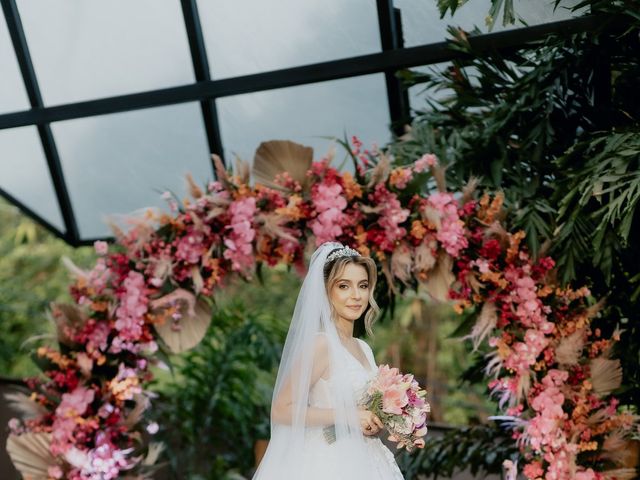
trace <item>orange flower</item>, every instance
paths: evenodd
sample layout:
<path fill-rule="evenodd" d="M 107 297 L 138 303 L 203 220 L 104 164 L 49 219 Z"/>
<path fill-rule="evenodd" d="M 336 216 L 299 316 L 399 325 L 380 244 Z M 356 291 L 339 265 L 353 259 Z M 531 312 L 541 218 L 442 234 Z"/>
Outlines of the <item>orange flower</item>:
<path fill-rule="evenodd" d="M 293 221 L 297 221 L 304 216 L 302 212 L 299 207 L 302 202 L 302 198 L 297 194 L 293 194 L 289 196 L 289 200 L 287 206 L 278 208 L 275 211 L 276 214 L 288 217 Z"/>
<path fill-rule="evenodd" d="M 420 220 L 414 220 L 412 223 L 411 231 L 411 235 L 415 237 L 417 239 L 423 239 L 427 231 L 423 224 L 424 223 Z"/>
<path fill-rule="evenodd" d="M 513 261 L 513 259 L 518 255 L 520 242 L 525 236 L 525 232 L 521 230 L 513 234 L 509 234 L 509 241 L 510 245 L 507 250 L 506 261 L 509 263 Z"/>
<path fill-rule="evenodd" d="M 343 182 L 343 186 L 347 200 L 350 201 L 354 198 L 362 198 L 362 191 L 361 187 L 353 178 L 350 172 L 345 172 L 342 176 Z"/>
<path fill-rule="evenodd" d="M 504 195 L 502 192 L 498 192 L 490 202 L 490 197 L 486 192 L 482 197 L 479 203 L 480 208 L 477 215 L 479 219 L 487 224 L 493 223 L 495 219 L 500 212 L 504 201 Z"/>

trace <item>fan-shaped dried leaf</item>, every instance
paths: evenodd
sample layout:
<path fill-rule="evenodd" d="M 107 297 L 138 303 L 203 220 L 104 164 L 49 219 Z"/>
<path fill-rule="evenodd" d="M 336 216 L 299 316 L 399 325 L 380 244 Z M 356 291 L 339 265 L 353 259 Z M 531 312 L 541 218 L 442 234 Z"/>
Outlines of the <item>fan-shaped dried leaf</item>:
<path fill-rule="evenodd" d="M 409 283 L 412 277 L 412 268 L 413 264 L 411 248 L 405 243 L 403 242 L 397 246 L 391 256 L 391 272 L 395 278 L 397 278 L 406 285 Z"/>
<path fill-rule="evenodd" d="M 250 176 L 251 169 L 248 162 L 237 156 L 235 158 L 235 175 L 239 177 L 240 181 L 245 184 L 248 184 Z"/>
<path fill-rule="evenodd" d="M 436 265 L 427 279 L 426 284 L 427 292 L 436 300 L 445 302 L 449 300 L 448 294 L 450 287 L 456 279 L 452 272 L 453 260 L 446 252 L 442 251 L 438 255 Z"/>
<path fill-rule="evenodd" d="M 252 175 L 256 183 L 272 188 L 280 190 L 285 190 L 282 186 L 274 182 L 277 175 L 287 171 L 292 179 L 300 183 L 304 191 L 307 189 L 309 180 L 306 174 L 311 167 L 313 159 L 313 148 L 286 140 L 272 140 L 261 143 L 255 153 L 252 171 Z"/>
<path fill-rule="evenodd" d="M 157 332 L 172 353 L 181 353 L 194 347 L 200 343 L 206 332 L 211 321 L 211 310 L 208 304 L 203 300 L 198 300 L 192 310 L 187 304 L 182 303 L 181 311 L 182 317 L 179 321 L 179 329 L 175 331 L 172 327 L 172 322 L 166 321 L 163 323 L 154 325 Z"/>
<path fill-rule="evenodd" d="M 460 203 L 463 205 L 469 201 L 473 199 L 473 195 L 475 192 L 479 183 L 479 178 L 473 176 L 469 178 L 469 179 L 465 186 L 463 187 L 461 201 Z"/>
<path fill-rule="evenodd" d="M 212 154 L 211 156 L 215 171 L 217 180 L 224 184 L 228 184 L 229 182 L 227 173 L 226 168 L 220 156 L 216 154 Z"/>
<path fill-rule="evenodd" d="M 379 160 L 376 166 L 372 169 L 371 173 L 371 177 L 368 183 L 368 187 L 370 188 L 378 184 L 386 181 L 389 176 L 391 169 L 391 162 L 388 156 L 384 154 L 380 154 Z"/>
<path fill-rule="evenodd" d="M 79 329 L 84 325 L 88 317 L 82 309 L 76 305 L 51 302 L 50 304 L 51 314 L 57 329 L 57 334 L 59 341 L 66 345 L 70 345 L 74 343 L 72 338 L 68 334 Z"/>
<path fill-rule="evenodd" d="M 637 466 L 640 453 L 640 442 L 626 438 L 624 432 L 620 430 L 615 430 L 605 438 L 602 448 L 602 457 L 610 460 L 618 466 L 631 468 Z"/>
<path fill-rule="evenodd" d="M 604 480 L 633 480 L 637 478 L 637 472 L 635 468 L 621 468 L 601 472 Z"/>
<path fill-rule="evenodd" d="M 413 270 L 419 281 L 423 281 L 428 278 L 428 274 L 435 265 L 437 260 L 435 255 L 433 253 L 435 245 L 436 245 L 434 241 L 432 242 L 422 242 L 416 247 L 414 261 Z"/>
<path fill-rule="evenodd" d="M 51 441 L 51 434 L 39 432 L 41 433 L 26 433 L 19 435 L 10 434 L 7 440 L 6 449 L 16 469 L 21 473 L 24 478 L 35 480 L 46 480 L 49 478 L 47 470 L 51 466 L 56 464 L 49 450 L 49 446 Z"/>
<path fill-rule="evenodd" d="M 497 322 L 497 313 L 495 303 L 486 301 L 483 305 L 477 320 L 472 329 L 471 333 L 463 338 L 467 339 L 468 338 L 472 340 L 473 346 L 473 351 L 476 351 L 488 335 L 496 328 Z"/>
<path fill-rule="evenodd" d="M 565 366 L 571 366 L 576 364 L 580 360 L 585 341 L 585 329 L 579 329 L 570 335 L 561 339 L 557 345 L 555 357 L 559 364 Z"/>
<path fill-rule="evenodd" d="M 186 176 L 187 183 L 189 192 L 192 198 L 196 199 L 201 198 L 204 194 L 201 188 L 197 185 L 192 176 L 189 172 Z"/>
<path fill-rule="evenodd" d="M 38 418 L 47 413 L 46 408 L 40 404 L 34 401 L 27 395 L 21 392 L 10 392 L 2 394 L 11 408 L 20 414 L 21 418 L 26 419 Z"/>
<path fill-rule="evenodd" d="M 620 387 L 622 380 L 622 371 L 619 359 L 614 360 L 598 357 L 590 361 L 591 382 L 594 392 L 602 396 L 607 396 L 614 390 Z"/>
<path fill-rule="evenodd" d="M 143 465 L 147 466 L 154 465 L 157 461 L 160 455 L 164 449 L 164 444 L 160 442 L 151 442 L 149 445 L 147 454 L 142 463 Z"/>
<path fill-rule="evenodd" d="M 131 427 L 135 426 L 142 418 L 144 411 L 150 406 L 150 402 L 146 395 L 138 394 L 134 394 L 133 399 L 135 401 L 135 405 L 123 420 L 124 425 Z"/>

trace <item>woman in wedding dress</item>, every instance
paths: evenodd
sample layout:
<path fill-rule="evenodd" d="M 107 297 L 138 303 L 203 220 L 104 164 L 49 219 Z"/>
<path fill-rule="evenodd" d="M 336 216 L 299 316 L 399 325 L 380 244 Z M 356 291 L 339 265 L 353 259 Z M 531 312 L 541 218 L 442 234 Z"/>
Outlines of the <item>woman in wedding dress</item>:
<path fill-rule="evenodd" d="M 357 403 L 368 381 L 378 371 L 372 351 L 366 342 L 353 337 L 353 323 L 363 315 L 368 332 L 379 310 L 373 296 L 377 275 L 374 260 L 336 242 L 323 243 L 313 254 L 308 271 L 300 291 L 285 344 L 274 391 L 271 410 L 271 437 L 268 448 L 253 479 L 260 480 L 403 480 L 402 475 L 391 452 L 380 439 L 382 424 L 374 414 L 359 407 Z"/>

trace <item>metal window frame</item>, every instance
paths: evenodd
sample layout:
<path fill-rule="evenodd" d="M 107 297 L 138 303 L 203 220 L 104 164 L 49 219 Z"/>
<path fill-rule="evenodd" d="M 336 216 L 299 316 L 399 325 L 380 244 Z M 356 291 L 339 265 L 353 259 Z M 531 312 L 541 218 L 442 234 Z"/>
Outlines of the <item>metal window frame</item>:
<path fill-rule="evenodd" d="M 0 189 L 0 194 L 54 234 L 73 246 L 89 245 L 96 239 L 81 239 L 50 124 L 54 122 L 196 101 L 200 102 L 210 152 L 222 155 L 223 149 L 215 100 L 223 97 L 380 73 L 385 75 L 391 126 L 397 134 L 410 117 L 408 95 L 395 74 L 397 70 L 449 61 L 462 57 L 463 53 L 450 49 L 447 41 L 407 48 L 404 47 L 399 9 L 393 7 L 393 0 L 376 0 L 381 46 L 381 52 L 255 74 L 212 80 L 196 0 L 180 0 L 196 80 L 193 84 L 46 107 L 43 103 L 24 32 L 15 0 L 0 0 L 31 106 L 30 110 L 0 114 L 0 130 L 26 126 L 37 126 L 66 231 L 62 232 L 10 194 Z M 478 50 L 513 51 L 557 33 L 568 34 L 592 30 L 602 23 L 602 18 L 591 15 L 572 19 L 471 37 L 470 42 Z"/>

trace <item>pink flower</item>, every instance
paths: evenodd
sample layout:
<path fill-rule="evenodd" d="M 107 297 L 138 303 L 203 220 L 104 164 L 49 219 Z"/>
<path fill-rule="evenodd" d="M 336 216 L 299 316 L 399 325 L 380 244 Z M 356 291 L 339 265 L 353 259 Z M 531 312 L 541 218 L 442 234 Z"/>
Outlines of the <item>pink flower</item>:
<path fill-rule="evenodd" d="M 403 208 L 396 194 L 387 190 L 383 183 L 377 184 L 373 193 L 369 195 L 369 199 L 373 204 L 382 206 L 377 224 L 383 229 L 384 236 L 379 246 L 382 250 L 393 251 L 395 247 L 395 243 L 406 235 L 406 229 L 400 226 L 408 217 L 411 211 Z"/>
<path fill-rule="evenodd" d="M 226 228 L 231 231 L 229 236 L 224 239 L 224 243 L 227 248 L 224 252 L 224 257 L 232 262 L 232 270 L 237 271 L 241 271 L 251 267 L 254 261 L 252 244 L 256 233 L 253 227 L 253 220 L 257 209 L 255 197 L 247 197 L 235 201 L 230 205 L 229 210 L 231 217 L 230 223 Z"/>
<path fill-rule="evenodd" d="M 464 223 L 460 218 L 458 212 L 458 202 L 451 193 L 438 192 L 429 196 L 425 204 L 425 210 L 423 214 L 429 218 L 435 215 L 436 229 L 437 229 L 436 238 L 442 245 L 448 254 L 456 258 L 460 251 L 468 246 L 468 242 L 465 233 Z"/>
<path fill-rule="evenodd" d="M 61 479 L 63 476 L 63 472 L 59 465 L 55 465 L 53 466 L 48 467 L 47 472 L 49 476 L 55 479 Z"/>
<path fill-rule="evenodd" d="M 345 198 L 342 194 L 343 190 L 341 184 L 337 184 L 328 185 L 324 183 L 320 183 L 312 188 L 311 196 L 313 205 L 318 215 L 308 223 L 316 239 L 316 245 L 318 246 L 325 242 L 334 240 L 343 233 L 342 226 L 346 221 L 343 211 L 347 206 L 347 202 Z"/>
<path fill-rule="evenodd" d="M 403 408 L 408 404 L 408 398 L 406 393 L 406 389 L 404 389 L 400 386 L 394 386 L 383 391 L 382 399 L 384 412 L 399 415 L 403 413 Z"/>
<path fill-rule="evenodd" d="M 406 168 L 398 167 L 391 172 L 389 180 L 389 184 L 393 187 L 398 189 L 402 189 L 406 188 L 407 184 L 412 178 L 412 171 L 410 168 Z"/>
<path fill-rule="evenodd" d="M 116 318 L 115 327 L 118 332 L 118 342 L 113 342 L 110 350 L 114 353 L 118 353 L 123 349 L 131 350 L 130 345 L 126 342 L 134 342 L 140 339 L 142 335 L 144 322 L 144 316 L 147 311 L 148 298 L 146 292 L 144 275 L 131 270 L 123 282 L 124 289 L 119 295 L 120 304 L 116 310 Z"/>
<path fill-rule="evenodd" d="M 95 394 L 94 390 L 81 386 L 79 386 L 70 393 L 66 393 L 62 395 L 62 400 L 56 410 L 56 414 L 60 417 L 65 418 L 74 418 L 78 416 L 82 416 L 85 412 L 89 404 L 93 402 Z"/>
<path fill-rule="evenodd" d="M 533 461 L 525 465 L 523 469 L 523 473 L 528 479 L 533 480 L 537 478 L 542 477 L 544 473 L 544 471 L 539 461 Z"/>
<path fill-rule="evenodd" d="M 103 256 L 107 254 L 108 252 L 108 243 L 104 241 L 96 241 L 95 240 L 94 245 L 95 250 L 98 255 Z"/>
<path fill-rule="evenodd" d="M 419 173 L 433 166 L 437 165 L 437 157 L 433 154 L 424 154 L 421 158 L 414 162 L 413 168 L 414 172 Z"/>

